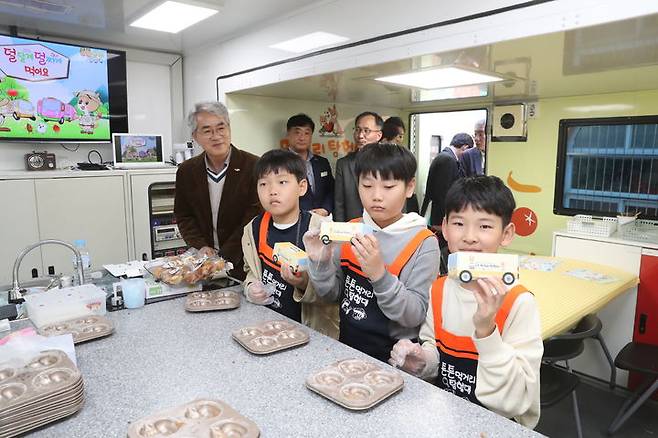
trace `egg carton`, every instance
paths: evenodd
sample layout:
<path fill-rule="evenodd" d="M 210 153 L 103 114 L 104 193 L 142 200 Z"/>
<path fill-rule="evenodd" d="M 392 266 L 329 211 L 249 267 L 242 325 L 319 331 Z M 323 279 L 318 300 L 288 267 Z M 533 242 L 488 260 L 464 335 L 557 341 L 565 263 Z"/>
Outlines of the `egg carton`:
<path fill-rule="evenodd" d="M 351 410 L 363 410 L 371 408 L 402 389 L 404 385 L 404 381 L 398 372 L 385 370 L 381 367 L 367 360 L 355 359 L 345 359 L 334 363 L 319 371 L 310 375 L 306 380 L 306 387 L 339 405 Z"/>
<path fill-rule="evenodd" d="M 112 322 L 104 316 L 87 316 L 86 317 L 76 318 L 48 325 L 39 329 L 39 334 L 46 336 L 56 336 L 70 333 L 73 337 L 74 344 L 85 342 L 94 339 L 111 335 L 114 329 Z"/>
<path fill-rule="evenodd" d="M 133 422 L 128 429 L 128 438 L 157 438 L 166 436 L 172 438 L 197 437 L 220 438 L 236 437 L 245 438 L 256 438 L 260 436 L 260 431 L 257 425 L 249 419 L 241 415 L 230 406 L 222 401 L 211 399 L 198 399 L 181 406 L 164 410 Z"/>
<path fill-rule="evenodd" d="M 259 323 L 242 328 L 233 332 L 232 337 L 248 351 L 254 354 L 267 354 L 298 346 L 309 342 L 309 333 L 298 326 L 290 322 L 281 320 L 273 320 Z"/>
<path fill-rule="evenodd" d="M 185 310 L 189 312 L 199 312 L 223 310 L 228 310 L 238 308 L 240 305 L 240 295 L 238 292 L 231 290 L 215 290 L 209 291 L 195 292 L 188 294 L 185 303 Z"/>

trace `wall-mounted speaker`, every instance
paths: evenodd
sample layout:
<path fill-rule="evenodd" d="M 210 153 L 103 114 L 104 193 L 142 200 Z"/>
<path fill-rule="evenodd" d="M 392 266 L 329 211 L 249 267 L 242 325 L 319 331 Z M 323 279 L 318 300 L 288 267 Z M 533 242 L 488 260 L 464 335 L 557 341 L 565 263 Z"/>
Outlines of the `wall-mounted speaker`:
<path fill-rule="evenodd" d="M 525 104 L 513 104 L 515 105 L 498 106 L 494 107 L 492 119 L 493 124 L 492 133 L 492 141 L 527 141 L 527 135 L 526 110 Z"/>

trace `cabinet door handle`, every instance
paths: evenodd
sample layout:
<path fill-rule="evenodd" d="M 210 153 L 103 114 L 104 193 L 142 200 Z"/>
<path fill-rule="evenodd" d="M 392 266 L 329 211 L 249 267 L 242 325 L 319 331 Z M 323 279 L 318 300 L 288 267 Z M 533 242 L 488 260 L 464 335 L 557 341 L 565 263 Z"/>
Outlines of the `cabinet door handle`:
<path fill-rule="evenodd" d="M 38 278 L 38 271 L 36 267 L 34 268 L 32 268 L 31 273 L 32 278 Z"/>
<path fill-rule="evenodd" d="M 640 334 L 644 334 L 646 331 L 646 324 L 648 317 L 648 315 L 646 314 L 641 314 L 639 320 L 639 325 L 638 330 Z"/>
<path fill-rule="evenodd" d="M 52 266 L 48 266 L 48 274 L 51 275 L 55 275 L 55 269 L 54 265 L 50 265 Z"/>

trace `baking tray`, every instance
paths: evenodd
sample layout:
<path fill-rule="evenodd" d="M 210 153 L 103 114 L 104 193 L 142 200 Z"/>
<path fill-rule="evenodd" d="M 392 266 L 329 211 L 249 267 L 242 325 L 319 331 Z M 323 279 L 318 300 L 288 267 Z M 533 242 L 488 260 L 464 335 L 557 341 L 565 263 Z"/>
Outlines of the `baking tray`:
<path fill-rule="evenodd" d="M 233 332 L 231 336 L 248 351 L 254 354 L 263 355 L 283 350 L 305 344 L 309 341 L 309 335 L 307 331 L 302 329 L 294 323 L 282 320 L 270 320 L 247 326 Z"/>
<path fill-rule="evenodd" d="M 350 410 L 363 410 L 371 408 L 402 389 L 404 385 L 404 381 L 398 372 L 385 370 L 377 364 L 366 360 L 356 359 L 345 359 L 334 363 L 310 375 L 306 380 L 307 388 Z"/>
<path fill-rule="evenodd" d="M 104 316 L 94 315 L 89 315 L 47 325 L 39 329 L 39 334 L 46 336 L 53 336 L 66 334 L 70 333 L 73 337 L 74 344 L 80 343 L 110 335 L 114 329 L 112 322 Z"/>
<path fill-rule="evenodd" d="M 173 438 L 203 437 L 214 438 L 256 438 L 260 436 L 260 430 L 254 422 L 240 414 L 227 404 L 222 401 L 213 399 L 198 399 L 180 406 L 164 410 L 133 422 L 128 429 L 128 438 L 153 438 L 166 436 Z"/>
<path fill-rule="evenodd" d="M 240 294 L 233 290 L 213 290 L 209 291 L 193 292 L 187 295 L 185 303 L 185 310 L 189 312 L 201 312 L 237 309 L 240 305 Z"/>

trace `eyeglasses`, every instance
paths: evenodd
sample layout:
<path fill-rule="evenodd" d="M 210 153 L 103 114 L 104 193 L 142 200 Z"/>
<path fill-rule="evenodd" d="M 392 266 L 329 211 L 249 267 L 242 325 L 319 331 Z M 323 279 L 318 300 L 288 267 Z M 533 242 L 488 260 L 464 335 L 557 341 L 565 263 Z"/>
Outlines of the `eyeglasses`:
<path fill-rule="evenodd" d="M 358 135 L 362 133 L 366 136 L 369 136 L 371 133 L 376 132 L 381 132 L 381 130 L 372 130 L 368 128 L 366 128 L 354 127 L 353 129 L 355 134 Z"/>
<path fill-rule="evenodd" d="M 227 132 L 228 126 L 224 125 L 215 128 L 211 128 L 209 127 L 204 129 L 198 134 L 202 137 L 210 139 L 216 135 L 222 136 Z"/>

